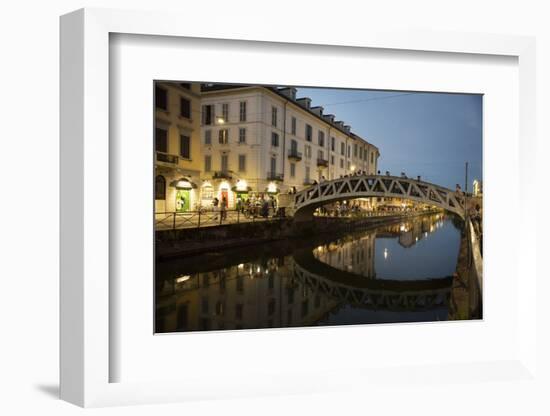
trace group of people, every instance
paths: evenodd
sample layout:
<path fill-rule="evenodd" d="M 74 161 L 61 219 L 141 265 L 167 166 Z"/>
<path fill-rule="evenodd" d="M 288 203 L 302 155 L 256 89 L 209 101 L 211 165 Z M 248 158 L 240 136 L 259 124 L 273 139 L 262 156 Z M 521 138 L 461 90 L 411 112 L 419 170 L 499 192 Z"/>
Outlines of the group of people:
<path fill-rule="evenodd" d="M 275 213 L 277 206 L 277 201 L 273 196 L 269 196 L 269 198 L 265 198 L 264 196 L 258 197 L 251 196 L 253 197 L 245 198 L 238 197 L 236 203 L 236 209 L 241 213 L 246 216 L 254 217 L 259 216 L 266 218 L 269 216 L 270 209 Z"/>

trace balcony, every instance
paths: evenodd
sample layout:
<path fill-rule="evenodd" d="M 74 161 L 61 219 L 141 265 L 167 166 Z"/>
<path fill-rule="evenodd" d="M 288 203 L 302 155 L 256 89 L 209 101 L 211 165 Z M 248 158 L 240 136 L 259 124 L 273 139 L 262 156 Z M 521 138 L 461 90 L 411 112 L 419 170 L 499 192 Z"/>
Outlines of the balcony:
<path fill-rule="evenodd" d="M 215 171 L 213 174 L 212 179 L 232 179 L 232 172 L 230 171 Z"/>
<path fill-rule="evenodd" d="M 317 166 L 320 167 L 328 167 L 329 163 L 328 160 L 326 160 L 322 158 L 317 158 Z"/>
<path fill-rule="evenodd" d="M 267 175 L 267 180 L 273 181 L 277 181 L 282 182 L 283 180 L 283 174 L 278 173 L 274 172 L 268 172 Z"/>
<path fill-rule="evenodd" d="M 156 154 L 156 160 L 157 164 L 166 166 L 171 167 L 175 167 L 177 166 L 179 161 L 179 157 L 176 155 L 174 155 L 162 152 L 157 151 Z"/>
<path fill-rule="evenodd" d="M 301 161 L 302 159 L 302 153 L 294 149 L 290 149 L 288 152 L 288 159 L 295 161 Z"/>

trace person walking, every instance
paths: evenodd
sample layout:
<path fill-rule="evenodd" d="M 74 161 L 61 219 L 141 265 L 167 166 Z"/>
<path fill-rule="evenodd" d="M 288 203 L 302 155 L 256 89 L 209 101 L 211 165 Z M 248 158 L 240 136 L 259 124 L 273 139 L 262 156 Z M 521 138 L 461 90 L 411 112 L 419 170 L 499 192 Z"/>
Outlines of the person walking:
<path fill-rule="evenodd" d="M 220 206 L 221 212 L 221 221 L 225 221 L 227 218 L 227 199 L 224 197 L 223 196 L 221 203 L 221 208 Z"/>

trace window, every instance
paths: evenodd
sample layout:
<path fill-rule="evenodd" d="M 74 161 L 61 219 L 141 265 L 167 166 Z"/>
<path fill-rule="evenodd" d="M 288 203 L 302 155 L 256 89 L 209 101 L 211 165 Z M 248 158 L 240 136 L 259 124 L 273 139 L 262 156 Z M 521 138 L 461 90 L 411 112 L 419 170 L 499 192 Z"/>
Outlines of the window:
<path fill-rule="evenodd" d="M 167 130 L 166 130 L 162 128 L 156 128 L 155 131 L 155 147 L 156 151 L 166 153 L 168 152 L 167 134 Z"/>
<path fill-rule="evenodd" d="M 352 146 L 348 145 L 347 152 L 347 157 L 350 157 L 351 155 L 351 147 Z"/>
<path fill-rule="evenodd" d="M 277 125 L 277 108 L 273 106 L 272 107 L 272 117 L 271 122 L 272 126 L 276 127 Z"/>
<path fill-rule="evenodd" d="M 214 106 L 212 105 L 203 105 L 202 108 L 202 124 L 205 125 L 211 125 L 213 124 L 214 116 Z"/>
<path fill-rule="evenodd" d="M 208 314 L 209 312 L 209 303 L 208 298 L 202 298 L 201 305 L 201 310 L 203 314 Z"/>
<path fill-rule="evenodd" d="M 236 288 L 237 292 L 241 293 L 244 292 L 244 277 L 242 276 L 237 276 L 236 281 Z"/>
<path fill-rule="evenodd" d="M 318 150 L 318 159 L 323 160 L 324 160 L 324 154 L 323 150 Z"/>
<path fill-rule="evenodd" d="M 276 303 L 275 299 L 270 299 L 270 300 L 268 304 L 268 312 L 267 310 L 268 315 L 272 315 L 275 313 L 275 309 Z"/>
<path fill-rule="evenodd" d="M 241 101 L 239 104 L 239 118 L 240 122 L 246 122 L 247 118 L 247 102 L 245 101 Z"/>
<path fill-rule="evenodd" d="M 344 159 L 340 159 L 340 168 L 342 168 L 343 170 L 344 166 Z"/>
<path fill-rule="evenodd" d="M 297 154 L 298 145 L 296 140 L 294 139 L 292 139 L 291 142 L 291 154 Z"/>
<path fill-rule="evenodd" d="M 238 156 L 238 166 L 239 172 L 245 172 L 246 170 L 246 155 L 242 154 Z"/>
<path fill-rule="evenodd" d="M 375 163 L 374 162 L 374 153 L 371 153 L 371 164 Z"/>
<path fill-rule="evenodd" d="M 190 90 L 191 88 L 191 83 L 180 83 L 180 86 L 185 89 Z"/>
<path fill-rule="evenodd" d="M 335 159 L 334 155 L 331 155 L 331 165 L 334 165 L 335 161 Z"/>
<path fill-rule="evenodd" d="M 302 318 L 306 316 L 308 313 L 309 303 L 307 299 L 303 301 L 301 305 L 301 316 Z"/>
<path fill-rule="evenodd" d="M 191 103 L 188 99 L 181 97 L 180 100 L 180 116 L 189 119 L 191 118 Z"/>
<path fill-rule="evenodd" d="M 291 133 L 292 135 L 296 135 L 296 131 L 297 123 L 296 117 L 292 117 L 291 120 Z"/>
<path fill-rule="evenodd" d="M 358 148 L 357 144 L 354 144 L 353 149 L 354 149 L 353 152 L 353 156 L 356 157 L 358 156 Z"/>
<path fill-rule="evenodd" d="M 164 177 L 165 176 L 159 175 L 155 177 L 155 200 L 163 200 L 165 199 L 166 189 L 166 181 Z"/>
<path fill-rule="evenodd" d="M 311 167 L 307 166 L 305 168 L 305 181 L 308 182 L 309 182 L 310 178 L 310 168 Z"/>
<path fill-rule="evenodd" d="M 211 172 L 211 165 L 212 167 L 211 160 L 211 155 L 205 155 L 204 162 L 204 168 L 205 172 Z"/>
<path fill-rule="evenodd" d="M 272 175 L 275 175 L 276 173 L 276 157 L 271 157 L 270 162 L 270 171 Z"/>
<path fill-rule="evenodd" d="M 204 141 L 205 145 L 211 145 L 212 139 L 212 131 L 210 130 L 205 130 L 205 134 Z"/>
<path fill-rule="evenodd" d="M 222 144 L 228 144 L 228 129 L 220 129 L 219 132 L 219 143 Z"/>
<path fill-rule="evenodd" d="M 345 155 L 345 145 L 342 141 L 341 146 L 341 154 L 342 156 Z"/>
<path fill-rule="evenodd" d="M 295 177 L 296 169 L 296 164 L 294 163 L 290 163 L 290 175 L 293 179 Z"/>
<path fill-rule="evenodd" d="M 311 142 L 312 140 L 312 126 L 308 124 L 306 124 L 305 129 L 305 137 L 307 141 Z"/>
<path fill-rule="evenodd" d="M 167 111 L 168 107 L 168 94 L 167 90 L 156 85 L 155 90 L 155 104 L 156 108 L 166 111 Z"/>
<path fill-rule="evenodd" d="M 350 170 L 350 161 L 347 161 L 347 170 Z"/>
<path fill-rule="evenodd" d="M 235 313 L 235 315 L 236 319 L 241 320 L 242 320 L 243 316 L 243 309 L 244 305 L 242 304 L 236 304 Z"/>
<path fill-rule="evenodd" d="M 228 172 L 229 170 L 228 160 L 228 156 L 227 154 L 223 154 L 221 157 L 221 171 L 224 172 Z"/>
<path fill-rule="evenodd" d="M 318 142 L 319 146 L 324 147 L 324 140 L 325 136 L 323 131 L 319 131 L 318 134 Z"/>
<path fill-rule="evenodd" d="M 333 137 L 331 137 L 331 151 L 335 151 L 335 138 Z"/>
<path fill-rule="evenodd" d="M 311 159 L 311 146 L 307 145 L 305 145 L 304 148 L 305 156 L 307 159 Z"/>
<path fill-rule="evenodd" d="M 182 158 L 189 159 L 191 158 L 190 145 L 190 137 L 186 135 L 180 135 L 180 155 Z"/>
<path fill-rule="evenodd" d="M 224 122 L 228 122 L 229 120 L 229 104 L 227 103 L 223 103 L 222 106 L 222 117 Z"/>
<path fill-rule="evenodd" d="M 272 132 L 272 138 L 271 143 L 273 147 L 278 147 L 279 145 L 279 135 L 276 133 Z"/>
<path fill-rule="evenodd" d="M 246 143 L 246 129 L 244 128 L 239 128 L 239 143 Z"/>

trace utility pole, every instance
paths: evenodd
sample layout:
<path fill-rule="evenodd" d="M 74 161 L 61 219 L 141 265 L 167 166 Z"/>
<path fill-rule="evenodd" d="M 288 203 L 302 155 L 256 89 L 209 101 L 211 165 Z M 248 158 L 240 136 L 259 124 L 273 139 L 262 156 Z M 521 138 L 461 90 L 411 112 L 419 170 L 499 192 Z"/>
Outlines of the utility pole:
<path fill-rule="evenodd" d="M 468 191 L 468 162 L 465 162 L 465 186 L 464 188 L 466 194 Z"/>
<path fill-rule="evenodd" d="M 464 198 L 464 209 L 467 216 L 468 210 L 467 202 L 468 184 L 468 162 L 465 162 L 465 179 Z"/>

